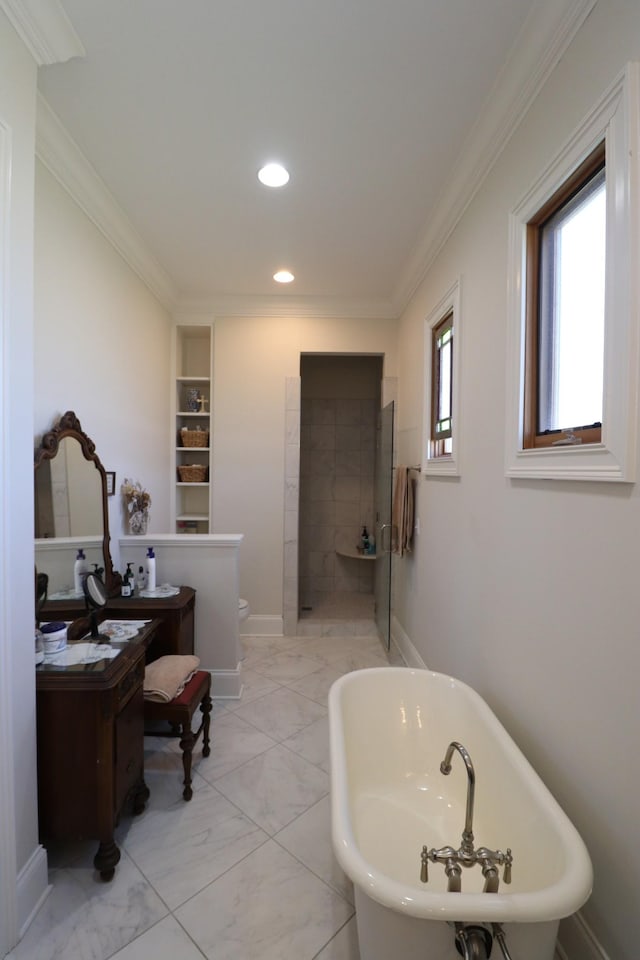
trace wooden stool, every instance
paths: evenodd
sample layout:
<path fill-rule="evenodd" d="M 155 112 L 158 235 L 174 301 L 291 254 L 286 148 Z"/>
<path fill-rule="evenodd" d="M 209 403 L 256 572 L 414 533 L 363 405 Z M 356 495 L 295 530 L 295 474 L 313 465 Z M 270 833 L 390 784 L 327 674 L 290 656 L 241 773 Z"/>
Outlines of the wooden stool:
<path fill-rule="evenodd" d="M 192 798 L 191 775 L 192 751 L 202 732 L 203 738 L 203 756 L 208 757 L 210 753 L 209 738 L 210 717 L 212 702 L 210 694 L 211 682 L 211 674 L 206 671 L 197 671 L 181 693 L 169 702 L 159 702 L 146 699 L 144 703 L 144 711 L 145 723 L 152 723 L 166 720 L 173 728 L 168 732 L 145 729 L 145 735 L 152 736 L 174 737 L 181 736 L 180 745 L 183 754 L 184 784 L 183 796 L 186 802 Z M 202 719 L 197 731 L 193 732 L 191 727 L 193 715 L 199 704 L 202 715 Z"/>

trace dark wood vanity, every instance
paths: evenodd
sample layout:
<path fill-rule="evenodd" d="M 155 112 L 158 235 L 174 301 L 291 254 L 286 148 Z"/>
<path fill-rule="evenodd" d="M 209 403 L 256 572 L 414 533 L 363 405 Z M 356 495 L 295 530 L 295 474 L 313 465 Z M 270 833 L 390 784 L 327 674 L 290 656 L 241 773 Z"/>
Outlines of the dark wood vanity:
<path fill-rule="evenodd" d="M 84 433 L 75 414 L 69 410 L 43 438 L 35 453 L 36 520 L 41 538 L 73 541 L 73 537 L 91 536 L 102 540 L 102 562 L 107 599 L 99 619 L 145 621 L 128 640 L 111 640 L 110 648 L 117 655 L 96 660 L 96 647 L 86 644 L 87 662 L 67 662 L 86 648 L 68 644 L 69 657 L 46 659 L 36 669 L 39 824 L 41 841 L 95 839 L 99 845 L 93 862 L 103 880 L 110 880 L 121 855 L 113 835 L 119 816 L 129 803 L 134 813 L 143 811 L 149 792 L 144 782 L 144 711 L 143 684 L 145 663 L 167 654 L 192 654 L 194 650 L 194 622 L 195 590 L 183 585 L 176 596 L 164 598 L 121 597 L 121 576 L 114 570 L 110 551 L 106 474 L 90 438 Z M 52 490 L 57 466 L 50 463 L 61 453 L 66 466 L 80 471 L 80 480 L 69 481 L 69 518 L 63 518 L 62 533 L 56 532 L 56 495 Z M 78 621 L 88 613 L 83 599 L 47 600 L 39 609 L 39 620 Z M 74 511 L 82 517 L 83 528 L 74 530 L 70 522 Z"/>
<path fill-rule="evenodd" d="M 129 802 L 136 813 L 143 811 L 149 792 L 144 782 L 143 743 L 143 684 L 146 650 L 160 627 L 160 620 L 142 626 L 136 637 L 122 642 L 113 641 L 109 646 L 118 650 L 115 657 L 86 663 L 56 665 L 46 660 L 36 668 L 39 824 L 41 839 L 97 839 L 100 843 L 93 863 L 103 879 L 110 880 L 121 855 L 113 836 L 118 818 Z M 66 649 L 78 649 L 80 643 Z"/>

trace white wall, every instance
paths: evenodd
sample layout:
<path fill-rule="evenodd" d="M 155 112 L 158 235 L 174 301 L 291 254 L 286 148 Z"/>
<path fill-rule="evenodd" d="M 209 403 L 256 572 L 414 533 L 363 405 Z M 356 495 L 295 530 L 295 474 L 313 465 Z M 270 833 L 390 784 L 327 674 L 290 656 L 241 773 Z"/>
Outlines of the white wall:
<path fill-rule="evenodd" d="M 401 320 L 399 351 L 399 458 L 419 463 L 423 393 L 423 321 L 459 275 L 461 279 L 462 354 L 460 423 L 460 480 L 420 479 L 417 508 L 421 526 L 414 555 L 396 562 L 396 618 L 429 667 L 461 677 L 485 697 L 555 794 L 584 837 L 595 865 L 595 890 L 582 914 L 611 959 L 636 960 L 640 938 L 637 796 L 640 783 L 638 700 L 640 596 L 640 491 L 637 485 L 507 480 L 504 474 L 505 362 L 508 214 L 629 60 L 640 59 L 640 4 L 623 0 L 600 0 L 425 278 Z"/>
<path fill-rule="evenodd" d="M 117 536 L 125 531 L 121 514 L 120 486 L 125 477 L 139 480 L 152 496 L 149 532 L 167 532 L 169 528 L 170 462 L 169 396 L 171 317 L 41 162 L 36 163 L 35 256 L 35 430 L 38 435 L 52 427 L 55 418 L 71 408 L 92 440 L 105 469 L 116 471 L 116 495 L 109 500 L 113 555 L 117 563 Z"/>
<path fill-rule="evenodd" d="M 244 318 L 215 318 L 214 342 L 213 531 L 217 533 L 243 533 L 240 592 L 249 602 L 252 613 L 258 616 L 283 616 L 284 477 L 285 455 L 285 378 L 300 376 L 300 356 L 302 352 L 384 354 L 384 375 L 395 375 L 396 322 L 334 319 L 248 317 Z"/>
<path fill-rule="evenodd" d="M 0 441 L 2 452 L 0 467 L 0 662 L 2 669 L 0 697 L 0 957 L 9 949 L 46 887 L 46 858 L 38 843 L 37 817 L 34 666 L 33 493 L 31 483 L 26 481 L 32 470 L 33 376 L 32 372 L 33 314 L 33 184 L 36 65 L 0 11 Z"/>

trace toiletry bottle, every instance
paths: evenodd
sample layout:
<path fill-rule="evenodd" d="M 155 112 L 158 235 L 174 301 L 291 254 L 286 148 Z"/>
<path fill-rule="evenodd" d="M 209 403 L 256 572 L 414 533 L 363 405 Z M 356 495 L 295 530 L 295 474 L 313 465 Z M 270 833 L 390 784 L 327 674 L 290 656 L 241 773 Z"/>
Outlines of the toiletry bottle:
<path fill-rule="evenodd" d="M 361 543 L 363 551 L 365 554 L 368 552 L 369 538 L 367 530 L 366 525 L 362 529 Z"/>
<path fill-rule="evenodd" d="M 88 572 L 89 568 L 83 549 L 81 547 L 78 551 L 74 566 L 74 591 L 76 595 L 83 595 L 83 576 Z"/>
<path fill-rule="evenodd" d="M 370 555 L 375 555 L 376 551 L 375 537 L 372 533 L 368 539 L 368 544 L 367 553 Z"/>
<path fill-rule="evenodd" d="M 156 562 L 153 547 L 149 547 L 147 552 L 146 561 L 146 572 L 147 576 L 146 581 L 146 589 L 149 591 L 155 591 L 156 587 Z"/>
<path fill-rule="evenodd" d="M 136 579 L 136 588 L 139 593 L 145 589 L 146 580 L 143 566 L 140 564 L 138 571 Z"/>
<path fill-rule="evenodd" d="M 133 573 L 131 569 L 131 561 L 127 565 L 127 569 L 122 580 L 121 593 L 122 597 L 131 597 L 133 593 Z"/>

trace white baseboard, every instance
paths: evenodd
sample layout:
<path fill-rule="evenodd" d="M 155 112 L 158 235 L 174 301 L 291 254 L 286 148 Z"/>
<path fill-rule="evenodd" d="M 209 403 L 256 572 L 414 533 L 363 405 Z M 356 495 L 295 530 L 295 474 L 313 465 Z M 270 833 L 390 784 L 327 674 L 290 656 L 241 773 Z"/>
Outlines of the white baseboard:
<path fill-rule="evenodd" d="M 216 699 L 232 699 L 236 700 L 240 698 L 242 690 L 241 666 L 239 664 L 235 670 L 210 670 L 212 679 L 211 692 L 211 696 Z"/>
<path fill-rule="evenodd" d="M 38 845 L 27 862 L 19 872 L 17 882 L 17 901 L 19 937 L 22 937 L 52 888 L 48 882 L 48 868 L 46 851 L 42 846 Z"/>
<path fill-rule="evenodd" d="M 391 620 L 391 639 L 400 652 L 407 666 L 422 669 L 426 669 L 426 664 L 403 629 L 396 617 L 392 615 Z"/>
<path fill-rule="evenodd" d="M 580 913 L 579 912 L 561 921 L 559 929 L 557 949 L 557 954 L 560 960 L 609 960 L 609 957 Z"/>
<path fill-rule="evenodd" d="M 241 624 L 240 631 L 240 636 L 283 636 L 284 625 L 282 617 L 271 615 L 251 615 Z"/>

